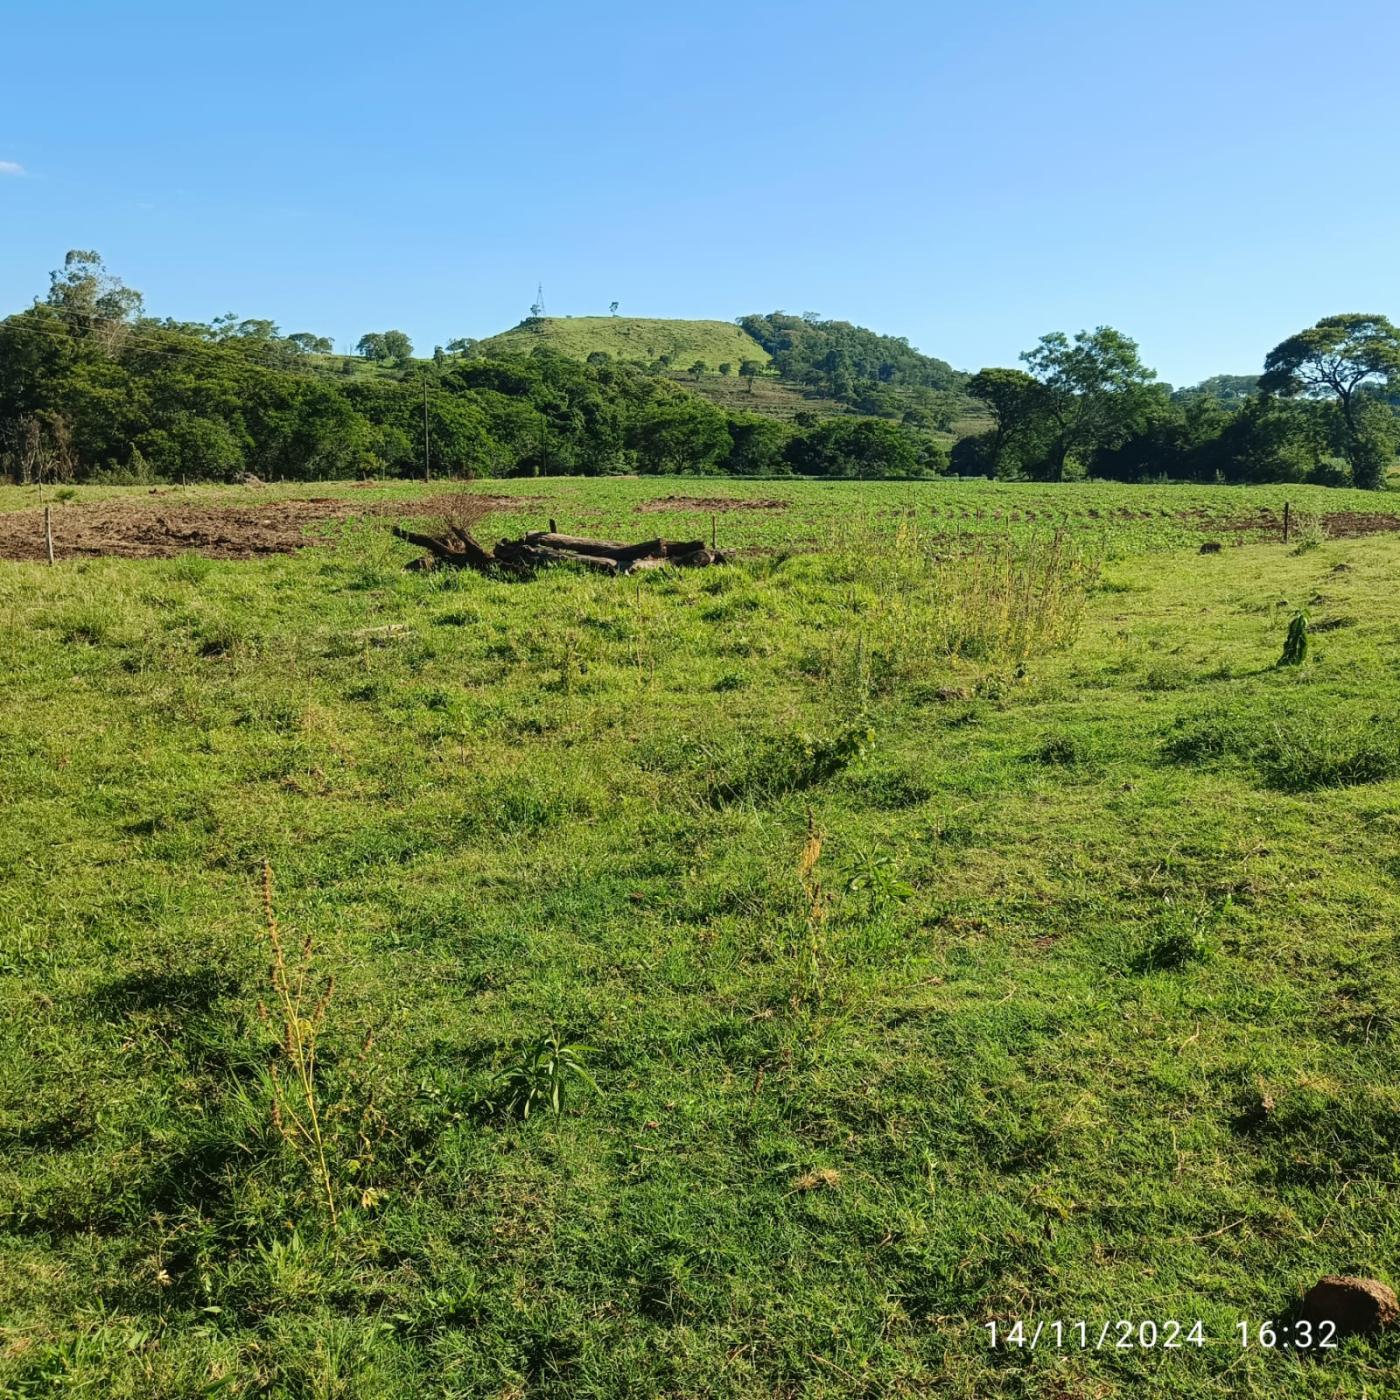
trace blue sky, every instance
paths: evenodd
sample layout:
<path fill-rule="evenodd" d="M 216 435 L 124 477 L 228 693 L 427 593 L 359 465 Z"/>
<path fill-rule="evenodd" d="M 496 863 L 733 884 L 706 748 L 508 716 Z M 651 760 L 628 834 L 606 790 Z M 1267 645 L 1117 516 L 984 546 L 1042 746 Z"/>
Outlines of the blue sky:
<path fill-rule="evenodd" d="M 1149 3 L 751 3 L 747 5 L 381 3 L 97 4 L 8 0 L 0 24 L 7 58 L 0 93 L 0 313 L 26 306 L 70 247 L 95 247 L 157 314 L 202 320 L 230 310 L 352 343 L 365 329 L 405 328 L 421 350 L 459 335 L 487 335 L 523 317 L 541 280 L 550 314 L 601 314 L 615 298 L 625 314 L 730 318 L 755 310 L 815 311 L 899 335 L 963 368 L 1010 363 L 1044 331 L 1112 324 L 1134 336 L 1161 376 L 1181 384 L 1218 372 L 1254 372 L 1273 343 L 1324 314 L 1355 309 L 1400 314 L 1400 180 L 1395 179 L 1400 4 L 1379 0 L 1327 7 L 1288 0 Z"/>

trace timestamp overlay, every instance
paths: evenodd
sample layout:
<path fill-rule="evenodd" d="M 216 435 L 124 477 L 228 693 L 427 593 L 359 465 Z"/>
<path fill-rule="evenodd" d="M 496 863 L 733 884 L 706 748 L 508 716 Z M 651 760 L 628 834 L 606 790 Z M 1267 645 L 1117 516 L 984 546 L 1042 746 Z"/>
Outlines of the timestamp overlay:
<path fill-rule="evenodd" d="M 1338 1331 L 1335 1322 L 1300 1319 L 1238 1320 L 1232 1327 L 1207 1324 L 1204 1320 L 1185 1318 L 1029 1318 L 992 1321 L 981 1324 L 984 1336 L 990 1348 L 1005 1351 L 1190 1351 L 1218 1345 L 1257 1351 L 1328 1351 L 1338 1347 Z"/>

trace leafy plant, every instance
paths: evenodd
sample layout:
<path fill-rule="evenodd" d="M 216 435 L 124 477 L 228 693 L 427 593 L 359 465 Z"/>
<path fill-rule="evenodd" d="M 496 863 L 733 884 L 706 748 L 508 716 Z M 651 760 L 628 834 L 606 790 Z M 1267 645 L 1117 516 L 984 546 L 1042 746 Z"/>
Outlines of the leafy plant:
<path fill-rule="evenodd" d="M 821 738 L 805 731 L 766 737 L 748 745 L 738 776 L 720 780 L 711 786 L 711 801 L 726 802 L 745 796 L 770 797 L 810 788 L 831 779 L 868 752 L 875 739 L 874 727 L 862 721 L 844 727 L 832 735 Z"/>
<path fill-rule="evenodd" d="M 1282 654 L 1277 664 L 1280 667 L 1301 665 L 1306 658 L 1309 645 L 1309 626 L 1306 611 L 1300 610 L 1295 613 L 1290 622 Z"/>
<path fill-rule="evenodd" d="M 846 890 L 850 893 L 864 893 L 874 911 L 880 911 L 913 895 L 913 887 L 900 878 L 899 865 L 895 856 L 870 847 L 858 851 L 852 861 L 851 872 L 847 879 Z"/>
<path fill-rule="evenodd" d="M 578 1080 L 595 1092 L 601 1092 L 581 1057 L 590 1047 L 568 1041 L 556 1030 L 524 1047 L 519 1058 L 500 1072 L 501 1093 L 497 1102 L 503 1110 L 527 1121 L 532 1112 L 543 1107 L 558 1120 L 565 1108 L 571 1085 Z"/>
<path fill-rule="evenodd" d="M 1295 546 L 1291 552 L 1295 555 L 1301 555 L 1319 547 L 1324 543 L 1326 536 L 1321 521 L 1315 514 L 1299 512 L 1294 518 L 1293 537 Z"/>
<path fill-rule="evenodd" d="M 806 733 L 795 734 L 795 759 L 791 781 L 791 786 L 806 787 L 830 779 L 867 752 L 875 737 L 874 729 L 869 724 L 859 723 L 845 728 L 830 738 L 820 739 Z"/>

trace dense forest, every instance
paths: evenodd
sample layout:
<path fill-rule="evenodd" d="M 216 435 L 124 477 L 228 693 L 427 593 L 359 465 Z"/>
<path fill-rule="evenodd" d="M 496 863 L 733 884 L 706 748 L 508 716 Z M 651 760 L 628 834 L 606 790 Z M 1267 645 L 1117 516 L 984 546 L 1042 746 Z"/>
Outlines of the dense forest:
<path fill-rule="evenodd" d="M 901 338 L 882 335 L 846 322 L 822 319 L 814 313 L 795 316 L 778 311 L 765 315 L 752 314 L 740 318 L 739 326 L 771 355 L 773 366 L 784 379 L 814 389 L 865 414 L 898 418 L 909 423 L 948 425 L 962 399 L 967 376 L 941 360 L 921 354 Z"/>
<path fill-rule="evenodd" d="M 987 368 L 968 378 L 896 339 L 814 316 L 748 316 L 739 325 L 772 355 L 775 372 L 855 409 L 833 417 L 801 412 L 790 422 L 717 404 L 677 382 L 666 366 L 633 363 L 599 353 L 579 358 L 539 344 L 528 353 L 502 353 L 463 339 L 418 361 L 402 331 L 367 332 L 353 361 L 331 356 L 329 341 L 311 332 L 284 334 L 273 321 L 222 316 L 205 325 L 148 317 L 141 295 L 107 272 L 96 252 L 73 251 L 34 306 L 0 322 L 0 475 L 22 482 L 54 480 L 123 483 L 259 478 L 316 480 L 387 475 L 597 475 L 617 472 L 886 477 L 958 474 L 1047 481 L 1087 475 L 1125 480 L 1292 481 L 1380 486 L 1399 437 L 1400 333 L 1382 316 L 1331 316 L 1270 351 L 1261 376 L 1217 376 L 1192 389 L 1173 391 L 1141 363 L 1136 343 L 1113 329 L 1045 336 L 1017 368 Z M 949 445 L 950 403 L 981 403 L 985 429 Z"/>
<path fill-rule="evenodd" d="M 233 479 L 249 472 L 265 479 L 323 479 L 436 472 L 457 475 L 592 475 L 623 471 L 850 476 L 923 475 L 947 470 L 946 442 L 914 425 L 853 416 L 788 425 L 755 414 L 727 412 L 661 374 L 599 356 L 584 362 L 539 346 L 529 354 L 483 354 L 467 343 L 416 362 L 403 332 L 369 332 L 360 341 L 361 368 L 326 359 L 327 342 L 309 332 L 284 335 L 272 321 L 224 317 L 205 325 L 148 318 L 140 295 L 109 274 L 95 253 L 77 251 L 53 274 L 47 298 L 0 323 L 0 472 L 20 481 L 53 480 L 124 482 Z"/>

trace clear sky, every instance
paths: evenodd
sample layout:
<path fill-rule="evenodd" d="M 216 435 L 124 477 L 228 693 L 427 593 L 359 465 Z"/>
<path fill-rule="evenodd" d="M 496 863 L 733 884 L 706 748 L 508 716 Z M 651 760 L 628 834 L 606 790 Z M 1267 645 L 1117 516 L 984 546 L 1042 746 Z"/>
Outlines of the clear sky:
<path fill-rule="evenodd" d="M 549 314 L 601 314 L 616 299 L 625 314 L 730 319 L 751 311 L 813 311 L 894 333 L 964 369 L 1010 363 L 1042 333 L 1111 324 L 1134 336 L 1163 377 L 1181 384 L 1218 372 L 1254 372 L 1273 343 L 1329 312 L 1400 312 L 1399 2 L 1364 0 L 1329 6 L 1295 0 L 1053 0 L 974 4 L 911 0 L 726 4 L 455 3 L 183 0 L 178 4 L 6 0 L 0 19 L 0 313 L 26 306 L 70 247 L 95 247 L 158 315 L 204 320 L 229 310 L 352 343 L 367 329 L 404 328 L 422 352 L 457 335 L 484 336 L 520 320 L 542 281 Z"/>

